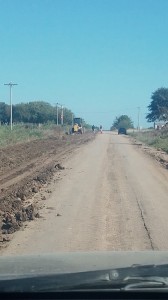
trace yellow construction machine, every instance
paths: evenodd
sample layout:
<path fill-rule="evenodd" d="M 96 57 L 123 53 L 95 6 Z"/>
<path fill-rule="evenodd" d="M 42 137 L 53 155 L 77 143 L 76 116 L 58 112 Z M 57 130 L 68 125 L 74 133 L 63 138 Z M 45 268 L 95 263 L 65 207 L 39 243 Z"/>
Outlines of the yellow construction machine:
<path fill-rule="evenodd" d="M 82 119 L 83 118 L 74 118 L 73 120 L 72 133 L 76 134 L 81 133 L 79 134 L 83 134 Z"/>

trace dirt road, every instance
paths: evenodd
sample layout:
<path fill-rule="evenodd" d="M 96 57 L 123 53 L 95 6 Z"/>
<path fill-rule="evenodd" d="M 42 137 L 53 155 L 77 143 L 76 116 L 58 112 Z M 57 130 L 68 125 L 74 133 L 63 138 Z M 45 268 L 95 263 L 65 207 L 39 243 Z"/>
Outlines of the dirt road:
<path fill-rule="evenodd" d="M 168 250 L 168 219 L 167 215 L 168 209 L 168 171 L 159 165 L 160 164 L 139 149 L 136 145 L 132 144 L 127 136 L 120 136 L 109 132 L 97 135 L 96 139 L 82 146 L 63 162 L 65 169 L 60 172 L 60 179 L 54 177 L 49 187 L 50 193 L 46 194 L 44 190 L 40 192 L 47 198 L 43 203 L 43 207 L 40 212 L 41 218 L 29 223 L 26 228 L 15 233 L 13 238 L 6 249 L 1 250 L 1 255 L 42 253 L 60 251 L 81 251 L 104 250 Z"/>

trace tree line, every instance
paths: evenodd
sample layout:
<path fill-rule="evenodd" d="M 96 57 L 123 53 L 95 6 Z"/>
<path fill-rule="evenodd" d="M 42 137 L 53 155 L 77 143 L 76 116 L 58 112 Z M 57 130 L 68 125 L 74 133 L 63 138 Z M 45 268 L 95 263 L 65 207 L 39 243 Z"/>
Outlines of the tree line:
<path fill-rule="evenodd" d="M 49 103 L 41 101 L 35 101 L 27 103 L 23 103 L 12 105 L 13 113 L 13 122 L 18 123 L 22 122 L 25 123 L 37 123 L 35 124 L 51 122 L 57 123 L 57 110 L 56 106 L 53 106 Z M 10 105 L 7 104 L 3 102 L 0 102 L 0 120 L 1 124 L 8 124 L 10 121 Z M 72 118 L 73 114 L 71 110 L 64 108 L 63 112 L 64 116 L 64 124 L 71 125 L 72 123 Z M 58 109 L 58 122 L 60 125 L 61 121 L 61 109 Z"/>
<path fill-rule="evenodd" d="M 49 103 L 42 101 L 32 101 L 32 102 L 16 104 L 12 106 L 13 110 L 13 122 L 17 123 L 21 122 L 26 123 L 37 123 L 35 124 L 42 123 L 53 122 L 57 123 L 57 110 L 56 106 L 53 106 Z M 168 121 L 168 88 L 161 87 L 151 94 L 151 102 L 148 107 L 149 112 L 146 117 L 148 122 L 163 121 Z M 112 125 L 112 129 L 122 127 L 129 128 L 133 128 L 133 123 L 130 117 L 126 115 L 121 115 L 115 119 Z M 0 101 L 0 124 L 10 123 L 10 105 Z M 64 108 L 64 124 L 72 125 L 72 118 L 73 114 L 71 110 Z M 61 111 L 59 108 L 58 119 L 58 123 L 61 124 Z"/>

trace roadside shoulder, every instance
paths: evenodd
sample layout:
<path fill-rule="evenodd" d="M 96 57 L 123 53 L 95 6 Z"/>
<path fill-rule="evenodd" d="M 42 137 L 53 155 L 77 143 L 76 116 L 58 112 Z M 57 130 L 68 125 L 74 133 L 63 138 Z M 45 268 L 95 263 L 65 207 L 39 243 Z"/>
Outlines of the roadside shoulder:
<path fill-rule="evenodd" d="M 157 149 L 151 146 L 147 145 L 141 141 L 138 140 L 138 138 L 133 137 L 129 135 L 128 137 L 132 145 L 134 145 L 138 147 L 142 151 L 150 156 L 157 161 L 166 169 L 168 169 L 168 154 L 166 152 L 159 148 Z"/>

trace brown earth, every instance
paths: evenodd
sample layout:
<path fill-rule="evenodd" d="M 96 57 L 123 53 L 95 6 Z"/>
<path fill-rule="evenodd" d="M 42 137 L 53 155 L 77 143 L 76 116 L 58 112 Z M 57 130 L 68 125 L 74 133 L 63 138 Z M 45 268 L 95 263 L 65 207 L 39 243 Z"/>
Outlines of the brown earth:
<path fill-rule="evenodd" d="M 65 155 L 65 160 L 60 160 L 61 166 L 66 168 L 57 171 L 46 188 L 41 188 L 40 193 L 34 193 L 34 201 L 41 205 L 40 214 L 40 218 L 36 218 L 34 222 L 25 222 L 22 229 L 14 233 L 11 242 L 5 245 L 1 251 L 1 255 L 16 255 L 49 253 L 53 253 L 65 251 L 107 251 L 130 250 L 134 251 L 147 250 L 168 250 L 168 219 L 167 217 L 168 205 L 167 197 L 168 193 L 168 171 L 164 168 L 140 146 L 130 140 L 129 136 L 122 136 L 108 132 L 101 134 L 97 134 L 96 138 L 91 142 L 80 146 L 70 155 Z M 57 163 L 57 168 L 61 167 Z"/>
<path fill-rule="evenodd" d="M 1 229 L 0 238 L 1 243 L 9 240 L 9 235 L 22 227 L 24 221 L 31 220 L 35 218 L 39 218 L 40 216 L 37 205 L 30 200 L 41 188 L 49 183 L 54 173 L 59 172 L 65 168 L 61 165 L 67 156 L 77 150 L 79 146 L 92 140 L 95 137 L 89 133 L 73 136 L 65 135 L 59 136 L 53 135 L 41 140 L 35 140 L 6 147 L 0 149 L 0 225 Z"/>

